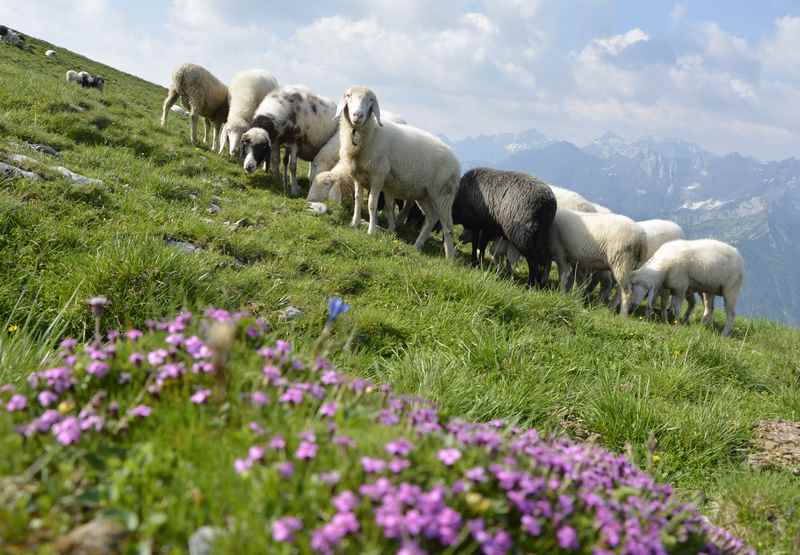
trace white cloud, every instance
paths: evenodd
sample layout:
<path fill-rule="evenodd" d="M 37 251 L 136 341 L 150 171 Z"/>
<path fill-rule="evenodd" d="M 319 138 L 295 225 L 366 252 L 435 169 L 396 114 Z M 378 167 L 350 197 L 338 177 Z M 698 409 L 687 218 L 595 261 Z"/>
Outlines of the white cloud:
<path fill-rule="evenodd" d="M 681 2 L 674 5 L 670 13 L 670 16 L 673 22 L 679 22 L 685 19 L 688 13 L 688 8 L 686 4 Z"/>
<path fill-rule="evenodd" d="M 760 50 L 760 57 L 770 77 L 789 79 L 800 83 L 800 17 L 786 16 L 775 20 L 775 34 L 762 44 Z"/>

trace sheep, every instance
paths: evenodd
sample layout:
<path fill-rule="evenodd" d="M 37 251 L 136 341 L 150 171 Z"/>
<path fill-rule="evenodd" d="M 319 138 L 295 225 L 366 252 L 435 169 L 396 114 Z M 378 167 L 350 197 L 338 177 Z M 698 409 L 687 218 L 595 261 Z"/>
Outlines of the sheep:
<path fill-rule="evenodd" d="M 92 75 L 85 72 L 81 72 L 82 76 L 81 77 L 80 85 L 84 88 L 96 88 L 102 91 L 104 87 L 105 81 L 101 76 L 97 75 Z"/>
<path fill-rule="evenodd" d="M 255 113 L 251 128 L 241 137 L 245 152 L 244 169 L 249 173 L 254 172 L 261 163 L 268 169 L 271 154 L 275 175 L 279 178 L 280 145 L 284 145 L 286 149 L 284 160 L 284 189 L 289 185 L 289 172 L 286 167 L 291 171 L 291 195 L 299 194 L 296 174 L 298 157 L 311 162 L 336 131 L 336 104 L 327 98 L 315 94 L 306 87 L 296 85 L 284 87 L 274 90 L 264 98 Z"/>
<path fill-rule="evenodd" d="M 45 56 L 49 58 L 54 58 L 56 55 L 56 51 L 52 50 L 53 49 L 49 49 L 45 51 Z"/>
<path fill-rule="evenodd" d="M 339 159 L 340 141 L 339 133 L 335 133 L 319 152 L 312 162 L 309 169 L 309 183 L 313 184 L 316 177 L 319 173 L 329 171 L 335 166 Z M 389 121 L 398 124 L 408 124 L 405 119 L 385 109 L 382 114 L 382 121 Z"/>
<path fill-rule="evenodd" d="M 351 203 L 354 192 L 354 185 L 352 179 L 345 173 L 341 171 L 334 171 L 339 159 L 340 141 L 339 133 L 337 131 L 319 152 L 310 165 L 309 178 L 310 186 L 307 198 L 308 202 L 321 202 L 330 201 Z M 388 111 L 383 111 L 382 116 L 382 121 L 388 121 L 399 124 L 407 124 L 406 120 Z"/>
<path fill-rule="evenodd" d="M 581 212 L 593 213 L 602 211 L 597 208 L 604 208 L 588 200 L 578 193 L 565 188 L 549 185 L 549 186 L 556 198 L 558 208 L 566 208 Z M 496 263 L 501 265 L 505 262 L 505 272 L 510 275 L 522 255 L 506 240 L 501 238 L 493 242 L 491 250 L 492 256 Z M 471 240 L 471 236 L 467 234 L 462 236 L 462 241 L 467 241 Z M 549 271 L 549 267 L 544 269 L 546 275 Z"/>
<path fill-rule="evenodd" d="M 241 136 L 249 129 L 254 113 L 266 95 L 278 88 L 278 80 L 270 73 L 263 70 L 254 69 L 240 72 L 234 76 L 229 87 L 230 97 L 230 106 L 226 123 L 223 127 L 219 147 L 219 154 L 223 153 L 225 145 L 229 143 L 229 153 L 232 157 L 240 146 Z"/>
<path fill-rule="evenodd" d="M 723 295 L 727 319 L 721 335 L 730 336 L 735 319 L 737 302 L 744 279 L 744 260 L 736 248 L 723 242 L 711 239 L 695 240 L 676 240 L 664 243 L 642 267 L 634 272 L 631 279 L 633 290 L 633 302 L 639 304 L 646 294 L 648 298 L 648 315 L 652 310 L 655 296 L 663 289 L 671 294 L 671 305 L 676 316 L 680 314 L 682 300 L 687 297 L 688 305 L 681 322 L 687 323 L 695 305 L 694 292 L 702 293 L 705 307 L 702 322 L 707 325 L 713 320 L 714 295 Z M 666 307 L 662 307 L 662 314 L 666 320 Z"/>
<path fill-rule="evenodd" d="M 4 25 L 0 25 L 0 42 L 4 42 L 10 45 L 15 46 L 22 48 L 24 47 L 24 36 L 18 33 Z"/>
<path fill-rule="evenodd" d="M 74 82 L 79 83 L 81 82 L 81 78 L 76 70 L 68 70 L 66 73 L 66 80 L 69 84 L 69 82 Z"/>
<path fill-rule="evenodd" d="M 453 207 L 453 220 L 455 224 L 461 224 L 469 233 L 472 245 L 472 264 L 477 265 L 482 261 L 486 245 L 493 239 L 503 238 L 527 259 L 529 270 L 528 285 L 543 284 L 540 268 L 549 259 L 548 246 L 550 230 L 556 213 L 557 201 L 553 192 L 547 184 L 523 173 L 497 170 L 486 168 L 478 168 L 468 171 L 461 179 Z"/>
<path fill-rule="evenodd" d="M 459 161 L 452 149 L 432 134 L 414 127 L 381 120 L 380 106 L 376 94 L 368 87 L 356 86 L 346 90 L 337 107 L 336 114 L 339 120 L 340 146 L 340 163 L 343 170 L 353 176 L 355 188 L 352 227 L 359 227 L 361 220 L 361 201 L 364 188 L 368 189 L 369 226 L 368 234 L 377 233 L 377 215 L 379 194 L 384 191 L 386 204 L 392 208 L 386 211 L 390 232 L 395 230 L 394 199 L 415 201 L 425 215 L 425 220 L 414 245 L 420 251 L 437 223 L 441 221 L 446 258 L 453 259 L 456 253 L 452 235 L 452 209 L 461 173 Z"/>
<path fill-rule="evenodd" d="M 230 101 L 228 88 L 206 69 L 198 65 L 186 63 L 177 67 L 173 73 L 171 84 L 163 104 L 161 122 L 162 128 L 166 123 L 167 115 L 171 108 L 179 98 L 184 106 L 189 109 L 191 117 L 190 122 L 190 140 L 193 146 L 196 142 L 196 133 L 197 123 L 200 117 L 204 118 L 206 128 L 212 127 L 212 150 L 216 149 L 216 142 L 221 126 L 226 122 Z"/>
<path fill-rule="evenodd" d="M 631 219 L 621 215 L 596 213 L 584 213 L 566 209 L 559 209 L 556 214 L 551 234 L 550 247 L 551 253 L 558 267 L 561 287 L 567 289 L 573 268 L 594 271 L 610 270 L 620 288 L 621 302 L 620 315 L 627 316 L 631 303 L 631 274 L 645 259 L 647 248 L 647 238 L 643 229 Z"/>

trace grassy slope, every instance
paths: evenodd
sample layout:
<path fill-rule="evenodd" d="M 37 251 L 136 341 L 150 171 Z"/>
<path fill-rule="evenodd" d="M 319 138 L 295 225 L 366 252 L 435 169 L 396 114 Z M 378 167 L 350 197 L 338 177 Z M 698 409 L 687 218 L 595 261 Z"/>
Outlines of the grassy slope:
<path fill-rule="evenodd" d="M 337 211 L 320 218 L 306 214 L 304 201 L 284 198 L 279 187 L 264 175 L 245 176 L 238 165 L 188 144 L 188 122 L 173 113 L 165 130 L 157 126 L 164 89 L 61 50 L 55 62 L 42 56 L 47 44 L 34 41 L 35 53 L 0 47 L 0 159 L 17 152 L 49 162 L 53 161 L 12 143 L 43 142 L 62 150 L 61 165 L 106 182 L 104 186 L 77 186 L 55 176 L 39 183 L 19 180 L 0 182 L 0 319 L 14 323 L 32 313 L 36 317 L 0 345 L 4 353 L 43 333 L 46 325 L 56 316 L 67 333 L 83 335 L 89 318 L 79 300 L 98 293 L 110 297 L 113 325 L 140 325 L 144 319 L 211 304 L 233 309 L 246 308 L 271 320 L 277 334 L 289 337 L 302 348 L 313 341 L 322 325 L 325 297 L 336 292 L 352 303 L 356 330 L 351 349 L 333 357 L 343 367 L 433 399 L 448 413 L 479 419 L 503 417 L 548 430 L 564 429 L 575 436 L 597 433 L 602 444 L 619 451 L 627 441 L 641 452 L 651 431 L 658 439 L 660 479 L 672 481 L 687 498 L 701 501 L 701 509 L 766 552 L 792 552 L 800 530 L 795 508 L 800 501 L 800 483 L 787 472 L 754 473 L 744 465 L 752 423 L 762 418 L 800 419 L 800 336 L 796 331 L 763 321 L 738 321 L 733 339 L 726 340 L 700 326 L 674 327 L 614 317 L 603 309 L 585 309 L 576 298 L 550 292 L 529 292 L 516 285 L 444 260 L 434 241 L 424 255 L 416 254 L 408 242 L 384 234 L 376 239 L 345 225 L 346 215 Z M 20 357 L 0 356 L 0 381 L 18 379 L 35 364 L 36 348 L 19 348 Z M 73 67 L 108 76 L 105 94 L 64 83 L 64 72 Z M 190 254 L 165 244 L 166 236 L 202 245 L 202 252 Z M 304 310 L 304 317 L 281 324 L 276 314 L 289 303 Z M 201 437 L 206 431 L 176 417 L 175 427 Z M 254 225 L 234 230 L 224 224 L 246 218 Z M 213 201 L 222 208 L 216 215 L 206 211 Z"/>

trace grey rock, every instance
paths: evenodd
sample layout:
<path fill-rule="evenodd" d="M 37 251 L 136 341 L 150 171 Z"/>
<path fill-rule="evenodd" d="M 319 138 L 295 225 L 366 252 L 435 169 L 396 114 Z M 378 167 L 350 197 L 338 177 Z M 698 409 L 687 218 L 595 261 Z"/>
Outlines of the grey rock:
<path fill-rule="evenodd" d="M 221 208 L 216 204 L 213 203 L 208 207 L 207 212 L 212 215 L 217 214 L 221 211 Z"/>
<path fill-rule="evenodd" d="M 79 184 L 90 184 L 103 185 L 103 181 L 98 179 L 92 178 L 87 177 L 76 173 L 62 166 L 55 166 L 50 168 L 57 172 L 66 177 L 72 181 Z"/>
<path fill-rule="evenodd" d="M 300 318 L 303 314 L 302 310 L 291 305 L 286 308 L 280 312 L 279 319 L 283 321 L 292 321 Z"/>
<path fill-rule="evenodd" d="M 199 252 L 203 250 L 201 247 L 190 242 L 182 241 L 168 238 L 166 241 L 167 245 L 175 247 L 180 249 L 188 253 L 194 253 Z"/>
<path fill-rule="evenodd" d="M 38 165 L 39 161 L 33 158 L 20 154 L 13 154 L 10 159 L 15 162 L 21 162 Z"/>
<path fill-rule="evenodd" d="M 190 537 L 188 543 L 189 555 L 211 555 L 212 551 L 213 545 L 217 538 L 225 532 L 222 529 L 208 526 L 203 526 L 194 532 Z"/>
<path fill-rule="evenodd" d="M 327 211 L 327 207 L 325 203 L 319 202 L 309 202 L 309 206 L 308 210 L 315 215 L 324 215 Z"/>
<path fill-rule="evenodd" d="M 59 152 L 55 149 L 47 145 L 41 144 L 29 144 L 30 148 L 38 152 L 50 155 L 55 157 L 59 157 Z"/>
<path fill-rule="evenodd" d="M 1 162 L 0 163 L 0 177 L 9 178 L 21 177 L 36 181 L 42 178 L 36 173 L 26 171 L 14 166 Z"/>

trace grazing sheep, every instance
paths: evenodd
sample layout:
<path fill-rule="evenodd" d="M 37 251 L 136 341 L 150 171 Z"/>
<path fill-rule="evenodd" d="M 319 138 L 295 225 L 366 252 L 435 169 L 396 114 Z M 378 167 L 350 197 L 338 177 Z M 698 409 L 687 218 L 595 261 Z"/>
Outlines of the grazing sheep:
<path fill-rule="evenodd" d="M 82 74 L 80 83 L 83 88 L 96 88 L 101 91 L 104 89 L 105 79 L 98 75 L 92 75 L 85 72 L 81 72 Z"/>
<path fill-rule="evenodd" d="M 291 194 L 296 196 L 300 192 L 297 182 L 297 158 L 311 162 L 336 131 L 337 123 L 335 116 L 336 104 L 330 100 L 315 94 L 303 86 L 287 86 L 274 90 L 264 98 L 255 113 L 252 124 L 252 128 L 243 135 L 242 141 L 245 151 L 244 169 L 249 173 L 254 172 L 261 163 L 267 170 L 271 154 L 276 177 L 280 177 L 278 165 L 280 158 L 279 148 L 282 144 L 286 149 L 284 160 L 284 188 L 289 186 L 289 172 L 286 167 L 291 171 Z"/>
<path fill-rule="evenodd" d="M 460 165 L 453 151 L 438 138 L 429 133 L 411 126 L 399 125 L 389 121 L 382 122 L 380 108 L 376 94 L 370 88 L 358 86 L 346 90 L 335 112 L 339 120 L 340 146 L 340 165 L 354 180 L 354 211 L 351 226 L 358 227 L 361 221 L 361 201 L 364 188 L 369 190 L 368 206 L 370 219 L 368 233 L 377 233 L 377 217 L 379 194 L 384 191 L 387 205 L 393 208 L 386 211 L 390 232 L 395 230 L 394 199 L 415 201 L 425 215 L 425 220 L 414 246 L 421 250 L 437 222 L 441 222 L 446 258 L 455 258 L 455 251 L 452 235 L 452 208 L 460 176 Z"/>
<path fill-rule="evenodd" d="M 177 67 L 172 76 L 172 80 L 162 108 L 161 127 L 165 125 L 168 113 L 179 98 L 184 106 L 189 109 L 191 117 L 190 122 L 190 139 L 193 146 L 196 142 L 196 129 L 199 118 L 204 118 L 206 129 L 211 126 L 212 132 L 212 139 L 211 150 L 216 149 L 216 143 L 221 127 L 226 122 L 230 101 L 228 88 L 205 68 L 194 64 L 187 63 Z"/>
<path fill-rule="evenodd" d="M 278 88 L 278 80 L 270 73 L 263 70 L 254 69 L 240 72 L 234 76 L 229 87 L 230 97 L 230 106 L 226 123 L 223 127 L 218 151 L 221 155 L 227 142 L 229 145 L 229 153 L 232 157 L 239 147 L 242 135 L 249 129 L 256 110 L 262 101 L 269 93 Z"/>
<path fill-rule="evenodd" d="M 578 193 L 571 190 L 560 187 L 549 185 L 549 186 L 556 198 L 558 208 L 565 208 L 581 212 L 594 213 L 599 211 L 600 206 L 593 203 Z M 521 254 L 510 244 L 505 239 L 501 238 L 493 242 L 491 250 L 492 257 L 496 263 L 502 267 L 505 262 L 504 270 L 510 275 L 521 257 Z M 471 235 L 462 235 L 462 241 L 467 241 L 471 240 Z M 547 268 L 543 268 L 545 279 L 549 271 L 549 263 Z"/>
<path fill-rule="evenodd" d="M 648 315 L 652 310 L 655 296 L 663 289 L 672 295 L 671 302 L 674 313 L 678 316 L 684 297 L 689 301 L 686 312 L 681 321 L 687 323 L 695 305 L 694 293 L 703 293 L 705 307 L 702 322 L 708 324 L 713 320 L 714 295 L 723 295 L 726 312 L 726 322 L 721 335 L 729 337 L 734 323 L 736 305 L 744 277 L 744 260 L 737 249 L 723 242 L 709 239 L 697 240 L 676 240 L 664 243 L 644 265 L 633 273 L 631 280 L 634 292 L 632 301 L 638 304 L 647 294 L 648 300 Z M 662 313 L 666 320 L 666 310 L 664 306 Z"/>
<path fill-rule="evenodd" d="M 56 51 L 52 50 L 53 49 L 49 49 L 45 51 L 45 56 L 49 58 L 54 58 L 56 55 Z"/>
<path fill-rule="evenodd" d="M 317 175 L 322 172 L 326 172 L 334 168 L 339 159 L 340 141 L 339 133 L 337 131 L 330 139 L 319 152 L 312 162 L 309 169 L 309 181 L 313 188 L 314 181 Z M 382 121 L 389 121 L 398 124 L 408 124 L 405 119 L 388 111 L 382 111 Z M 317 196 L 321 193 L 314 193 Z"/>
<path fill-rule="evenodd" d="M 74 70 L 68 70 L 66 73 L 66 81 L 69 82 L 75 82 L 80 84 L 81 80 L 81 78 L 78 72 Z"/>
<path fill-rule="evenodd" d="M 614 214 L 583 213 L 567 209 L 559 209 L 556 214 L 551 234 L 550 251 L 558 267 L 561 287 L 567 289 L 572 274 L 579 270 L 592 271 L 610 270 L 620 288 L 621 300 L 620 315 L 627 316 L 631 303 L 631 274 L 645 259 L 647 248 L 647 238 L 643 229 L 630 218 Z"/>
<path fill-rule="evenodd" d="M 522 173 L 496 170 L 485 168 L 469 170 L 461 179 L 453 207 L 453 222 L 464 226 L 470 233 L 472 248 L 472 263 L 476 265 L 482 261 L 486 245 L 492 240 L 502 238 L 527 260 L 529 268 L 528 285 L 542 285 L 544 281 L 539 269 L 550 259 L 548 249 L 549 235 L 557 207 L 557 200 L 549 186 L 535 178 Z"/>

